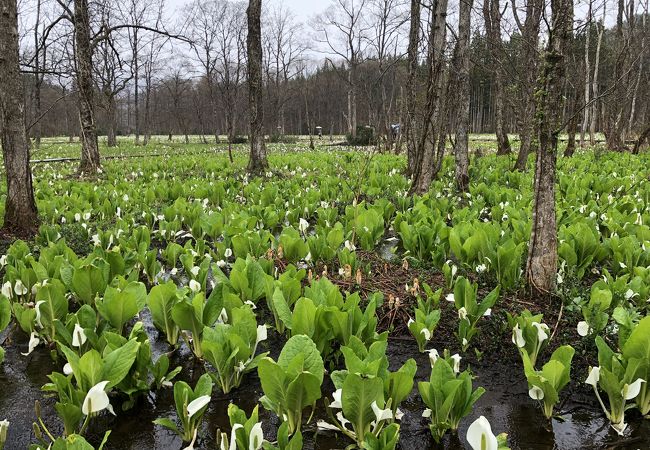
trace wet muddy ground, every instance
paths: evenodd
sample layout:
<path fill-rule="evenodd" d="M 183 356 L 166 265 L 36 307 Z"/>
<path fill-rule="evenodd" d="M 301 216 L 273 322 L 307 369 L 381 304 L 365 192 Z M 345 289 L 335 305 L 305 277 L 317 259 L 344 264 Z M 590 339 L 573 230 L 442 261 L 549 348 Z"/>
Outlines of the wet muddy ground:
<path fill-rule="evenodd" d="M 479 361 L 473 356 L 462 359 L 461 367 L 470 366 L 476 377 L 474 386 L 483 386 L 487 391 L 475 406 L 471 415 L 462 421 L 458 436 L 448 435 L 439 446 L 432 439 L 425 419 L 420 417 L 424 407 L 415 388 L 400 408 L 406 413 L 401 423 L 401 438 L 399 448 L 403 450 L 469 448 L 464 438 L 468 425 L 481 414 L 487 417 L 495 433 L 508 432 L 510 447 L 514 450 L 650 449 L 650 420 L 645 420 L 632 410 L 628 414 L 629 429 L 624 437 L 619 437 L 609 426 L 608 422 L 597 406 L 594 396 L 580 386 L 582 374 L 571 376 L 574 380 L 564 394 L 560 411 L 562 418 L 548 423 L 535 403 L 527 395 L 527 385 L 520 366 L 492 359 L 486 355 Z M 39 388 L 47 381 L 47 374 L 61 368 L 51 358 L 48 350 L 40 347 L 29 356 L 19 355 L 27 347 L 27 337 L 15 331 L 5 343 L 7 358 L 0 370 L 0 419 L 7 418 L 11 423 L 6 450 L 23 449 L 35 441 L 31 425 L 34 420 L 34 400 L 41 399 L 44 420 L 52 432 L 61 432 L 58 419 L 53 410 L 54 399 L 46 399 Z M 172 390 L 166 389 L 142 398 L 131 411 L 120 412 L 118 399 L 112 399 L 119 416 L 103 415 L 92 422 L 88 435 L 90 441 L 97 445 L 105 430 L 112 429 L 106 450 L 138 450 L 145 449 L 180 450 L 185 446 L 176 435 L 151 422 L 160 416 L 175 419 Z M 249 412 L 263 394 L 257 376 L 250 374 L 241 387 L 228 396 L 215 392 L 205 417 L 196 449 L 216 449 L 215 436 L 219 428 L 229 432 L 227 406 L 232 401 Z M 396 369 L 410 357 L 414 357 L 418 364 L 417 381 L 427 380 L 430 369 L 427 355 L 418 353 L 416 344 L 408 338 L 389 339 L 389 357 L 392 369 Z M 323 404 L 319 403 L 312 422 L 304 427 L 305 449 L 342 449 L 351 443 L 347 439 L 331 432 L 316 431 L 316 419 L 327 419 Z M 183 365 L 182 378 L 192 383 L 204 370 L 200 364 L 194 364 L 189 353 L 179 351 L 173 355 L 174 363 Z M 260 407 L 260 418 L 267 438 L 272 439 L 278 425 L 277 418 Z M 149 325 L 147 330 L 152 338 L 154 352 L 159 354 L 168 348 L 158 339 L 158 332 Z M 270 332 L 270 341 L 265 345 L 275 358 L 283 342 Z M 326 378 L 323 388 L 324 395 L 331 395 L 333 387 Z"/>

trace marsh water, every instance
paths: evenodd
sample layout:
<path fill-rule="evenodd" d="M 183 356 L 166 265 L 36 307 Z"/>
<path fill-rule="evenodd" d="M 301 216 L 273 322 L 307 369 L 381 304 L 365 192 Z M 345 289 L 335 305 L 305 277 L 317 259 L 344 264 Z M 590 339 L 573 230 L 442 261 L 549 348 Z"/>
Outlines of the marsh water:
<path fill-rule="evenodd" d="M 401 436 L 399 448 L 403 450 L 469 448 L 464 437 L 469 424 L 481 414 L 487 417 L 495 434 L 507 432 L 512 450 L 543 450 L 550 449 L 573 450 L 610 448 L 636 450 L 650 448 L 650 420 L 644 420 L 632 411 L 628 414 L 629 427 L 625 436 L 620 437 L 610 428 L 607 420 L 587 393 L 573 395 L 565 399 L 560 409 L 562 417 L 548 423 L 534 402 L 528 396 L 526 382 L 521 369 L 484 358 L 480 361 L 471 361 L 471 367 L 476 377 L 474 386 L 482 386 L 487 390 L 475 406 L 471 415 L 463 420 L 457 436 L 449 435 L 438 445 L 431 437 L 426 420 L 420 416 L 424 408 L 415 387 L 409 399 L 400 406 L 405 414 L 401 422 Z M 39 388 L 48 381 L 47 374 L 54 370 L 61 370 L 60 364 L 53 361 L 48 350 L 40 347 L 28 356 L 21 356 L 27 345 L 27 337 L 15 331 L 5 343 L 6 361 L 0 368 L 0 420 L 6 418 L 11 422 L 6 450 L 25 449 L 35 440 L 32 430 L 35 400 L 41 399 L 44 421 L 53 433 L 62 432 L 53 408 L 54 399 L 45 397 Z M 166 417 L 175 420 L 172 389 L 165 389 L 141 398 L 134 408 L 128 411 L 119 411 L 118 401 L 114 400 L 117 418 L 104 413 L 92 422 L 88 435 L 90 441 L 97 445 L 106 429 L 112 429 L 106 450 L 138 450 L 145 449 L 178 450 L 186 447 L 176 435 L 152 423 L 155 418 Z M 219 428 L 229 433 L 227 408 L 230 401 L 250 412 L 263 394 L 257 377 L 250 373 L 240 388 L 227 396 L 214 391 L 212 401 L 204 419 L 196 449 L 216 449 L 216 433 Z M 305 450 L 344 449 L 351 442 L 335 433 L 316 430 L 316 419 L 328 419 L 323 405 L 319 402 L 312 421 L 303 430 Z M 388 353 L 392 369 L 396 369 L 410 357 L 415 357 L 418 364 L 417 381 L 427 380 L 430 368 L 427 355 L 418 353 L 415 343 L 407 339 L 390 339 Z M 202 364 L 194 364 L 191 355 L 178 351 L 172 355 L 173 362 L 184 367 L 181 377 L 192 384 L 204 371 Z M 266 438 L 273 439 L 278 425 L 277 418 L 260 407 L 260 419 L 263 423 Z M 267 349 L 275 358 L 283 344 L 279 339 L 267 343 Z M 152 349 L 157 355 L 168 350 L 164 343 L 152 338 Z M 159 335 L 145 315 L 148 333 L 153 338 Z M 326 378 L 322 391 L 328 395 L 335 389 Z"/>

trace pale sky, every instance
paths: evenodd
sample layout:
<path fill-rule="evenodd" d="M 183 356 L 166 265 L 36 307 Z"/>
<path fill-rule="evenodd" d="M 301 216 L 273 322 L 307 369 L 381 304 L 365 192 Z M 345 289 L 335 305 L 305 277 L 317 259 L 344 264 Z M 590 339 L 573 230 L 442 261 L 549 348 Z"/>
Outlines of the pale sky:
<path fill-rule="evenodd" d="M 263 0 L 263 4 L 274 5 L 282 4 L 295 13 L 297 19 L 306 24 L 312 16 L 323 11 L 331 4 L 331 0 Z M 173 7 L 179 7 L 189 2 L 189 0 L 167 0 L 168 4 Z"/>

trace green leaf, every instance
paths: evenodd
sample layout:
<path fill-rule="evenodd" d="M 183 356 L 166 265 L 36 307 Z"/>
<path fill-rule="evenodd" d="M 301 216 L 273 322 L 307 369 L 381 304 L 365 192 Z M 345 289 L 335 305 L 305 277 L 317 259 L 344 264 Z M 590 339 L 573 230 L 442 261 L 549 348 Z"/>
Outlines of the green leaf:
<path fill-rule="evenodd" d="M 102 374 L 102 380 L 109 380 L 108 388 L 115 386 L 121 382 L 127 375 L 134 363 L 137 355 L 140 344 L 135 340 L 129 340 L 125 345 L 109 353 L 104 359 Z"/>
<path fill-rule="evenodd" d="M 324 377 L 324 366 L 322 358 L 314 342 L 308 336 L 302 335 L 297 335 L 290 338 L 284 346 L 278 359 L 278 365 L 286 370 L 294 358 L 299 355 L 303 357 L 303 361 L 302 370 L 309 372 L 317 378 L 320 385 Z"/>

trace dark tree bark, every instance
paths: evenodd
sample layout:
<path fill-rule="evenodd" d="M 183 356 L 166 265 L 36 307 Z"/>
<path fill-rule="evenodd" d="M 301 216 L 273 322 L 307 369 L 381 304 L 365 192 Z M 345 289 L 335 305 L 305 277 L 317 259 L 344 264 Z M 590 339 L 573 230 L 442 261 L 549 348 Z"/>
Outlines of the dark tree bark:
<path fill-rule="evenodd" d="M 34 107 L 34 117 L 37 121 L 33 127 L 34 145 L 36 149 L 40 149 L 42 133 L 42 125 L 40 119 L 42 108 L 41 93 L 44 77 L 41 72 L 45 65 L 45 49 L 44 42 L 42 49 L 39 40 L 39 29 L 41 18 L 41 0 L 37 0 L 36 9 L 36 19 L 34 29 L 34 46 L 35 50 L 34 61 L 34 72 L 33 77 L 34 83 L 33 87 Z"/>
<path fill-rule="evenodd" d="M 547 47 L 544 57 L 542 71 L 538 82 L 537 97 L 538 101 L 537 108 L 540 147 L 537 154 L 535 176 L 531 234 L 526 267 L 526 279 L 533 293 L 539 295 L 548 295 L 554 291 L 557 271 L 557 232 L 555 202 L 555 185 L 558 136 L 561 130 L 562 117 L 558 112 L 563 110 L 563 90 L 566 67 L 565 57 L 572 30 L 573 18 L 573 7 L 572 0 L 551 0 L 551 22 Z"/>
<path fill-rule="evenodd" d="M 535 80 L 538 63 L 538 45 L 541 17 L 545 4 L 544 0 L 529 0 L 526 4 L 526 16 L 523 26 L 520 26 L 523 51 L 522 69 L 523 73 L 520 86 L 518 124 L 520 139 L 520 147 L 515 169 L 522 171 L 526 169 L 529 154 L 536 149 L 534 139 L 536 132 L 535 109 L 536 105 L 535 92 L 536 85 Z M 514 1 L 512 7 L 516 19 L 519 25 L 519 21 L 516 10 Z"/>
<path fill-rule="evenodd" d="M 262 65 L 261 20 L 261 12 L 262 0 L 249 0 L 247 11 L 248 29 L 247 44 L 248 62 L 249 109 L 250 119 L 250 143 L 251 147 L 248 168 L 248 173 L 260 175 L 268 166 L 263 128 L 263 100 Z"/>
<path fill-rule="evenodd" d="M 107 139 L 107 147 L 116 147 L 118 146 L 116 134 L 117 126 L 117 107 L 115 97 L 112 95 L 108 95 L 106 99 Z"/>
<path fill-rule="evenodd" d="M 134 93 L 134 109 L 135 131 L 134 129 L 135 137 L 135 144 L 140 145 L 140 115 L 139 92 L 139 49 L 138 30 L 136 27 L 133 31 L 133 40 L 132 42 L 133 58 Z"/>
<path fill-rule="evenodd" d="M 78 91 L 79 111 L 81 130 L 80 136 L 82 145 L 81 160 L 78 171 L 80 175 L 96 175 L 101 169 L 100 157 L 95 119 L 95 106 L 93 89 L 94 89 L 92 73 L 93 68 L 88 5 L 88 0 L 74 0 L 74 15 L 76 70 L 76 79 Z"/>
<path fill-rule="evenodd" d="M 635 143 L 635 144 L 632 151 L 633 154 L 639 154 L 640 152 L 641 147 L 646 140 L 650 140 L 650 126 L 649 126 L 645 128 L 645 129 L 640 135 Z"/>
<path fill-rule="evenodd" d="M 415 161 L 413 167 L 411 193 L 421 194 L 427 191 L 440 166 L 438 159 L 441 159 L 444 149 L 445 128 L 440 117 L 447 117 L 441 114 L 443 103 L 443 96 L 445 73 L 445 64 L 444 51 L 446 42 L 447 10 L 447 0 L 441 0 L 436 2 L 432 17 L 433 22 L 430 27 L 428 40 L 427 69 L 426 98 L 421 115 L 422 119 L 417 126 L 417 133 L 413 134 L 415 149 Z M 443 145 L 436 150 L 436 144 L 440 145 L 441 137 Z M 438 129 L 431 129 L 438 126 Z"/>
<path fill-rule="evenodd" d="M 407 176 L 413 175 L 416 162 L 417 123 L 416 110 L 417 106 L 416 97 L 416 86 L 418 66 L 418 52 L 420 40 L 420 0 L 411 0 L 410 15 L 410 26 L 408 50 L 408 71 L 406 83 L 406 116 L 404 133 L 406 137 L 407 151 Z"/>
<path fill-rule="evenodd" d="M 490 52 L 490 60 L 492 61 L 494 70 L 494 97 L 495 119 L 495 132 L 497 140 L 497 155 L 505 155 L 511 153 L 511 147 L 508 136 L 504 118 L 504 110 L 506 102 L 504 84 L 505 77 L 502 58 L 503 52 L 503 45 L 501 35 L 501 24 L 502 12 L 500 8 L 499 0 L 484 0 L 483 9 L 483 13 L 486 31 L 486 35 Z"/>
<path fill-rule="evenodd" d="M 468 173 L 469 163 L 469 137 L 470 115 L 470 61 L 469 48 L 470 34 L 471 12 L 473 0 L 465 0 L 460 2 L 459 17 L 459 32 L 455 58 L 457 65 L 458 99 L 458 120 L 455 146 L 454 151 L 456 165 L 455 172 L 455 181 L 458 191 L 463 192 L 467 192 L 469 188 L 469 177 Z"/>
<path fill-rule="evenodd" d="M 3 231 L 21 237 L 32 237 L 37 231 L 38 222 L 37 211 L 33 191 L 31 171 L 29 165 L 29 142 L 26 130 L 22 80 L 19 64 L 17 8 L 17 0 L 0 0 L 0 81 L 0 117 L 1 141 L 7 181 L 7 191 Z"/>

